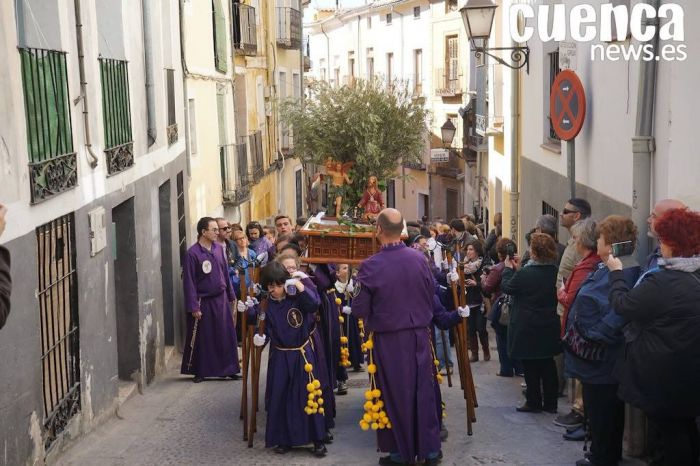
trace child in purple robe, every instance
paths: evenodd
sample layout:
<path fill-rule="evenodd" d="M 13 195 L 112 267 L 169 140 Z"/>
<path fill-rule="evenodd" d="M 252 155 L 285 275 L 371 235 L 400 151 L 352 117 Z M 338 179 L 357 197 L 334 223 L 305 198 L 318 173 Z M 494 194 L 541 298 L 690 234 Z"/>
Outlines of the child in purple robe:
<path fill-rule="evenodd" d="M 263 268 L 261 274 L 261 286 L 269 292 L 268 305 L 265 315 L 266 333 L 270 340 L 271 350 L 269 357 L 266 390 L 267 406 L 266 447 L 274 447 L 275 453 L 286 454 L 292 447 L 313 444 L 312 453 L 318 457 L 326 456 L 327 450 L 322 441 L 326 434 L 323 403 L 317 394 L 313 401 L 311 385 L 317 389 L 321 386 L 313 381 L 318 362 L 311 343 L 310 334 L 314 326 L 314 315 L 319 305 L 317 297 L 306 288 L 301 279 L 293 278 L 279 262 L 272 262 Z M 267 337 L 258 335 L 253 339 L 256 346 L 264 345 Z"/>

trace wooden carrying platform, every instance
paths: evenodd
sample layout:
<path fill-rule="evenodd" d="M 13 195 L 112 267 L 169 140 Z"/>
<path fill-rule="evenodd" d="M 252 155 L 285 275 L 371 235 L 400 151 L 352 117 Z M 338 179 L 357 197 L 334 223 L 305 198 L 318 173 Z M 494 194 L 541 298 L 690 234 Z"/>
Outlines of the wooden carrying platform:
<path fill-rule="evenodd" d="M 308 246 L 306 256 L 301 258 L 302 262 L 313 263 L 345 263 L 353 265 L 358 264 L 378 251 L 381 245 L 375 237 L 375 230 L 373 225 L 365 224 L 356 224 L 350 225 L 338 223 L 336 217 L 327 217 L 319 215 L 309 219 L 300 232 L 307 237 Z M 405 228 L 401 238 L 406 240 L 407 234 Z"/>

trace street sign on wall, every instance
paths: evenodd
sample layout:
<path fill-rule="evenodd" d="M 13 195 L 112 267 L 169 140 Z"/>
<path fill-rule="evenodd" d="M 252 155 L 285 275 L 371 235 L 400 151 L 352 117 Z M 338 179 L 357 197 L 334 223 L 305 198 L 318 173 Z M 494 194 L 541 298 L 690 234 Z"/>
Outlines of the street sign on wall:
<path fill-rule="evenodd" d="M 431 162 L 443 163 L 448 162 L 449 162 L 449 151 L 446 149 L 431 149 Z"/>
<path fill-rule="evenodd" d="M 561 140 L 569 141 L 575 138 L 581 130 L 585 120 L 586 108 L 586 103 L 585 92 L 582 84 L 576 73 L 570 70 L 564 70 L 559 73 L 555 79 L 551 89 L 550 100 L 550 116 L 554 131 Z"/>

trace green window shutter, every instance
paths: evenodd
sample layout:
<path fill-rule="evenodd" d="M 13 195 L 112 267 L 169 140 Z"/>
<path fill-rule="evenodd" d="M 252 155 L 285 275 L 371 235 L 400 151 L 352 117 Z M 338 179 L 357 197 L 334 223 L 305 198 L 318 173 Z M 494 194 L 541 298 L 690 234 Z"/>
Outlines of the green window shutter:
<path fill-rule="evenodd" d="M 40 162 L 61 155 L 73 152 L 72 129 L 68 101 L 67 74 L 65 52 L 34 49 L 20 49 L 21 62 L 27 124 L 27 132 L 29 155 L 30 162 Z"/>
<path fill-rule="evenodd" d="M 218 71 L 223 73 L 227 72 L 226 39 L 226 29 L 224 12 L 221 0 L 213 0 L 213 20 L 215 66 Z"/>
<path fill-rule="evenodd" d="M 130 104 L 128 82 L 128 63 L 124 61 L 108 59 L 100 59 L 100 65 L 102 89 L 102 101 L 105 144 L 105 150 L 128 143 L 133 142 L 130 115 Z"/>

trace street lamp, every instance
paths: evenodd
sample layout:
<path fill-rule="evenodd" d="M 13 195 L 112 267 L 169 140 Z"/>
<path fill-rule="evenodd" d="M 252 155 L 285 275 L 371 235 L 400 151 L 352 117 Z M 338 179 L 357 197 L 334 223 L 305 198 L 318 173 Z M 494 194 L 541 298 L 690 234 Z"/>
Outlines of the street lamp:
<path fill-rule="evenodd" d="M 449 117 L 446 122 L 441 126 L 441 136 L 444 148 L 445 147 L 451 146 L 456 132 L 456 128 Z"/>
<path fill-rule="evenodd" d="M 497 6 L 492 0 L 468 0 L 465 6 L 460 9 L 460 10 L 467 33 L 472 45 L 472 50 L 477 58 L 484 54 L 494 58 L 497 62 L 506 66 L 512 69 L 520 69 L 526 66 L 526 71 L 529 75 L 529 56 L 530 50 L 528 46 L 522 47 L 506 47 L 486 48 L 485 45 L 491 34 L 495 13 Z M 495 51 L 509 51 L 511 54 L 511 59 L 513 63 L 508 63 L 500 57 L 490 52 Z M 477 46 L 477 41 L 481 42 L 481 46 Z"/>

